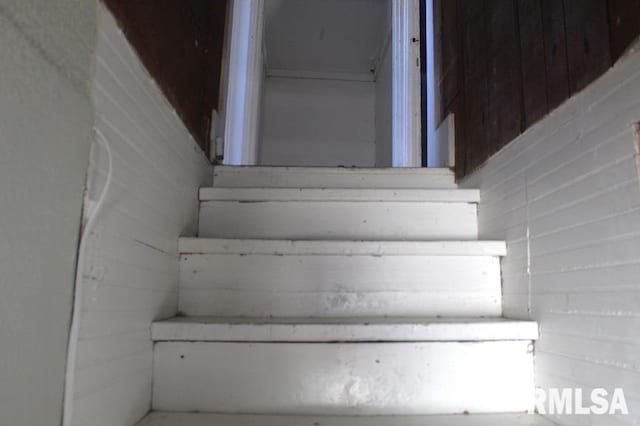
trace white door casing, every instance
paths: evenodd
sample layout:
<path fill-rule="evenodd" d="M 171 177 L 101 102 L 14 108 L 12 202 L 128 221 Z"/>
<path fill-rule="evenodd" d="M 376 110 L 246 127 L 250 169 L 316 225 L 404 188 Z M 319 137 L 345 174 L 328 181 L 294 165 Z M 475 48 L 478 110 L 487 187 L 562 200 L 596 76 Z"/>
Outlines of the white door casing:
<path fill-rule="evenodd" d="M 262 91 L 262 81 L 264 77 L 263 43 L 264 21 L 264 0 L 232 0 L 228 93 L 227 98 L 223 165 L 257 165 Z M 391 0 L 392 10 L 392 73 L 393 77 L 392 114 L 392 167 L 422 167 L 420 84 L 420 43 L 419 0 Z"/>
<path fill-rule="evenodd" d="M 262 84 L 264 69 L 262 52 L 264 0 L 232 0 L 231 27 L 231 38 L 229 60 L 229 68 L 224 141 L 224 165 L 256 165 L 258 160 L 258 138 Z"/>

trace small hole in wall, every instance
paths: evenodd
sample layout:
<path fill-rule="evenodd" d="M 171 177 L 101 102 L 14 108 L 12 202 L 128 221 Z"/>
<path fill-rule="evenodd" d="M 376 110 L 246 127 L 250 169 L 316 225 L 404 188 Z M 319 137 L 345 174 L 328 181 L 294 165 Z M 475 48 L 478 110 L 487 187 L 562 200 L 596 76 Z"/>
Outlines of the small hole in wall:
<path fill-rule="evenodd" d="M 180 359 L 184 359 L 186 357 L 184 355 L 180 355 Z"/>

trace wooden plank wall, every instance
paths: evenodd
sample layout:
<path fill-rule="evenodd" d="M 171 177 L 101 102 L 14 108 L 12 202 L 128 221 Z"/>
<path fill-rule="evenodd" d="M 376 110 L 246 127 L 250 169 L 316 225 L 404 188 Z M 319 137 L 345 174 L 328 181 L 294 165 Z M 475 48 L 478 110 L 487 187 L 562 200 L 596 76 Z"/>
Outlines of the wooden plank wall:
<path fill-rule="evenodd" d="M 456 115 L 456 173 L 459 178 L 468 174 L 481 165 L 492 155 L 571 96 L 583 89 L 612 65 L 640 32 L 640 0 L 434 0 L 435 59 L 437 92 L 436 120 L 438 124 L 451 112 Z"/>
<path fill-rule="evenodd" d="M 218 108 L 220 77 L 227 5 L 227 0 L 186 0 L 182 1 L 166 0 L 103 0 L 115 17 L 150 74 L 158 83 L 200 146 L 208 153 L 212 110 Z"/>
<path fill-rule="evenodd" d="M 212 184 L 213 170 L 208 160 L 199 150 L 184 123 L 172 113 L 172 108 L 157 84 L 149 79 L 147 70 L 120 31 L 113 16 L 103 7 L 98 7 L 98 36 L 95 48 L 96 68 L 91 87 L 95 110 L 95 126 L 107 139 L 113 156 L 111 183 L 105 198 L 105 204 L 89 237 L 83 270 L 80 324 L 75 369 L 75 399 L 73 417 L 73 426 L 132 426 L 151 409 L 153 345 L 150 330 L 152 321 L 172 317 L 177 314 L 179 269 L 178 237 L 197 234 L 199 204 L 198 188 Z M 85 205 L 95 203 L 103 190 L 108 174 L 108 155 L 103 145 L 94 141 L 89 164 Z M 41 422 L 4 422 L 0 413 L 0 425 L 61 425 L 51 419 Z"/>
<path fill-rule="evenodd" d="M 636 51 L 622 60 L 595 82 L 557 108 L 553 114 L 495 155 L 481 168 L 465 179 L 462 187 L 481 189 L 479 209 L 479 238 L 486 240 L 507 240 L 508 254 L 502 261 L 503 314 L 510 318 L 533 319 L 538 321 L 540 333 L 535 349 L 536 386 L 542 388 L 582 388 L 585 395 L 595 387 L 624 388 L 629 415 L 603 416 L 603 425 L 630 426 L 640 424 L 640 394 L 636 391 L 640 378 L 637 362 L 640 345 L 640 288 L 637 284 L 640 271 L 640 182 L 634 154 L 634 125 L 640 116 L 640 52 Z M 565 416 L 552 416 L 551 420 L 566 426 L 584 426 L 591 423 L 583 416 Z"/>

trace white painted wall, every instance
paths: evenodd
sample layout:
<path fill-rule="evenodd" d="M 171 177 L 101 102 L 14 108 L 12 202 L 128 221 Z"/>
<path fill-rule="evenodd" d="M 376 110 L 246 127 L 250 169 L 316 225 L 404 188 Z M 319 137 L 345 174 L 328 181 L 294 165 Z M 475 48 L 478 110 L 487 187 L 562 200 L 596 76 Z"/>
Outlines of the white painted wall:
<path fill-rule="evenodd" d="M 391 166 L 391 49 L 390 44 L 391 20 L 391 2 L 387 0 L 325 0 L 317 3 L 305 0 L 265 0 L 266 83 L 264 93 L 260 165 L 372 167 L 376 165 Z M 377 153 L 376 144 L 383 145 Z"/>
<path fill-rule="evenodd" d="M 372 167 L 375 162 L 375 86 L 373 82 L 268 77 L 265 81 L 264 89 L 262 135 L 260 146 L 260 165 L 317 166 L 347 166 Z"/>
<path fill-rule="evenodd" d="M 631 425 L 640 422 L 640 372 L 637 365 L 640 348 L 640 184 L 636 162 L 638 151 L 634 151 L 633 123 L 640 120 L 640 52 L 634 52 L 601 78 L 530 129 L 488 161 L 487 165 L 463 181 L 465 187 L 480 187 L 482 200 L 479 209 L 481 238 L 508 240 L 508 255 L 503 263 L 504 312 L 507 316 L 538 319 L 541 333 L 536 349 L 536 377 L 538 387 L 583 387 L 586 394 L 592 387 L 624 387 L 631 415 L 613 419 L 606 417 L 564 416 L 554 419 L 563 424 L 588 425 Z"/>
<path fill-rule="evenodd" d="M 0 8 L 0 425 L 58 426 L 61 418 L 68 334 L 71 311 L 77 246 L 82 209 L 82 198 L 92 137 L 93 111 L 88 89 L 96 27 L 96 2 L 71 0 L 44 1 L 36 0 L 1 0 Z"/>
<path fill-rule="evenodd" d="M 84 272 L 82 305 L 76 369 L 74 424 L 98 426 L 131 426 L 150 409 L 152 374 L 152 345 L 149 326 L 153 320 L 172 317 L 177 311 L 178 259 L 177 237 L 196 233 L 199 186 L 210 184 L 212 170 L 204 155 L 138 59 L 109 13 L 102 6 L 99 11 L 99 34 L 97 43 L 95 79 L 92 88 L 96 112 L 96 128 L 106 136 L 113 153 L 113 180 L 89 243 Z M 90 161 L 87 205 L 91 206 L 99 196 L 105 183 L 107 166 L 106 150 L 94 143 Z"/>
<path fill-rule="evenodd" d="M 375 126 L 376 152 L 375 167 L 392 167 L 392 161 L 392 73 L 391 46 L 387 44 L 377 69 L 375 87 L 376 91 L 375 96 Z M 390 21 L 388 31 L 390 30 Z"/>
<path fill-rule="evenodd" d="M 368 76 L 375 65 L 387 33 L 383 30 L 390 22 L 388 0 L 324 0 L 320 1 L 298 0 L 265 0 L 266 14 L 265 38 L 268 51 L 268 69 L 293 72 L 303 72 L 338 73 L 355 76 L 361 75 Z"/>

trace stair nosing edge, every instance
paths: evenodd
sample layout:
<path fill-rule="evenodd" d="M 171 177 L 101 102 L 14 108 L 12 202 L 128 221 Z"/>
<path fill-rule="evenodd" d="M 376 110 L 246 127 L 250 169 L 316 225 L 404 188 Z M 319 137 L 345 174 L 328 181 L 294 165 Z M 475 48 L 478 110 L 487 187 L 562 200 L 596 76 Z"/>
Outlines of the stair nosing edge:
<path fill-rule="evenodd" d="M 178 245 L 180 255 L 211 254 L 232 254 L 236 253 L 249 254 L 316 255 L 359 255 L 363 256 L 372 255 L 392 256 L 396 255 L 435 256 L 481 256 L 502 257 L 506 255 L 506 242 L 497 240 L 435 240 L 431 241 L 405 240 L 384 241 L 376 240 L 371 241 L 345 240 L 299 240 L 273 239 L 236 239 L 214 238 L 180 237 Z"/>

